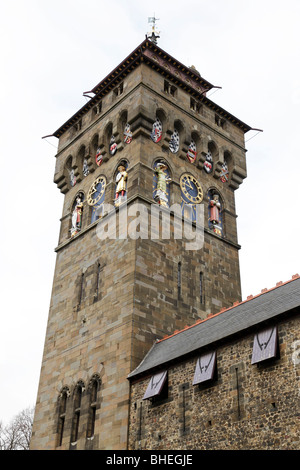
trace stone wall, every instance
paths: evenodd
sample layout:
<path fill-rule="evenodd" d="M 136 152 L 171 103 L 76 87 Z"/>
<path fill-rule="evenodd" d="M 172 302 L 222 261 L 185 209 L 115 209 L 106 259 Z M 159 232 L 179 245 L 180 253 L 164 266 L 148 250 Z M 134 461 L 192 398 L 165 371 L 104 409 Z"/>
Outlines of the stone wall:
<path fill-rule="evenodd" d="M 299 419 L 299 400 L 300 368 L 299 353 L 300 321 L 299 312 L 288 320 L 279 323 L 278 328 L 280 357 L 252 366 L 251 361 L 254 332 L 230 342 L 217 346 L 217 374 L 214 380 L 198 385 L 192 386 L 197 356 L 168 366 L 168 397 L 152 403 L 148 399 L 142 400 L 151 375 L 132 383 L 131 390 L 129 449 L 172 450 L 176 449 L 201 450 L 272 450 L 276 449 L 293 450 L 300 450 Z"/>

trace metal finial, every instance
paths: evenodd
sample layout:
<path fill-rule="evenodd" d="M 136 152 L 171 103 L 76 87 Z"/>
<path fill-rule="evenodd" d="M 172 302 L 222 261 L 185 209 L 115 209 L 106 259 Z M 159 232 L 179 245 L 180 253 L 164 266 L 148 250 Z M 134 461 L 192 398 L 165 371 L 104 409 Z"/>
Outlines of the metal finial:
<path fill-rule="evenodd" d="M 160 32 L 156 30 L 156 21 L 160 20 L 157 18 L 155 18 L 155 13 L 153 17 L 148 17 L 148 23 L 152 23 L 152 29 L 151 33 L 148 33 L 147 38 L 149 39 L 156 44 L 157 44 L 157 38 L 161 37 L 159 35 Z"/>

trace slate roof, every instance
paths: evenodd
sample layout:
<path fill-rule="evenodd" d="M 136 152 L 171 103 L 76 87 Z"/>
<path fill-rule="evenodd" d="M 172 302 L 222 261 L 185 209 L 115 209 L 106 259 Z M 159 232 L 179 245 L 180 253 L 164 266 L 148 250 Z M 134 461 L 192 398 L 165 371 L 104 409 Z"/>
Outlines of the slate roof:
<path fill-rule="evenodd" d="M 274 288 L 262 290 L 260 294 L 256 296 L 249 296 L 246 300 L 236 304 L 229 308 L 222 310 L 218 313 L 198 322 L 193 325 L 157 341 L 150 350 L 138 367 L 128 375 L 129 379 L 136 378 L 145 374 L 149 374 L 151 370 L 160 368 L 175 360 L 179 360 L 184 356 L 196 353 L 199 349 L 204 348 L 238 334 L 245 332 L 251 328 L 275 320 L 282 315 L 300 307 L 300 277 L 297 273 L 292 279 L 284 283 L 280 282 Z"/>

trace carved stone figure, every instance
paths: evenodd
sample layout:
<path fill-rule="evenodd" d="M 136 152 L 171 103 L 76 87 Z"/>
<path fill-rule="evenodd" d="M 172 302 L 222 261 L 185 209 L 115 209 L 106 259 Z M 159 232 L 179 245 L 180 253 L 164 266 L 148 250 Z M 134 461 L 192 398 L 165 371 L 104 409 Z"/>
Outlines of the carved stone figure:
<path fill-rule="evenodd" d="M 72 221 L 71 236 L 73 236 L 77 234 L 81 229 L 82 222 L 83 204 L 81 195 L 78 195 L 76 199 L 75 207 L 74 207 L 72 215 Z"/>
<path fill-rule="evenodd" d="M 125 167 L 122 163 L 118 168 L 118 172 L 116 178 L 116 185 L 117 183 L 116 189 L 115 200 L 118 204 L 118 201 L 120 195 L 123 199 L 124 198 L 127 190 L 127 181 L 128 175 Z"/>
<path fill-rule="evenodd" d="M 214 194 L 213 198 L 210 202 L 211 209 L 210 214 L 210 219 L 213 225 L 218 224 L 219 224 L 220 220 L 220 213 L 221 205 L 219 200 L 219 196 L 216 194 Z"/>
<path fill-rule="evenodd" d="M 211 227 L 216 234 L 221 235 L 222 235 L 222 231 L 221 210 L 221 205 L 218 194 L 214 194 L 212 198 L 211 200 L 210 198 L 210 222 L 212 225 Z"/>
<path fill-rule="evenodd" d="M 160 205 L 167 207 L 169 206 L 168 201 L 168 195 L 167 186 L 168 184 L 171 180 L 166 171 L 168 169 L 166 165 L 162 163 L 158 163 L 154 171 L 157 177 L 157 181 L 154 198 Z"/>

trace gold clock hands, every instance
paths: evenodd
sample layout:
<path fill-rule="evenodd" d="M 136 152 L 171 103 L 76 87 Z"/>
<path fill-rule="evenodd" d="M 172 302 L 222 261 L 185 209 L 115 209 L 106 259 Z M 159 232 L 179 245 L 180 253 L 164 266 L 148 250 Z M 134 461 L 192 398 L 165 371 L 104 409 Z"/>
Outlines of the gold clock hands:
<path fill-rule="evenodd" d="M 191 186 L 191 181 L 188 179 L 186 179 L 186 183 L 190 188 L 192 191 L 194 189 L 192 185 Z"/>
<path fill-rule="evenodd" d="M 97 191 L 97 187 L 95 185 L 91 188 L 90 193 L 90 195 L 92 195 Z"/>

